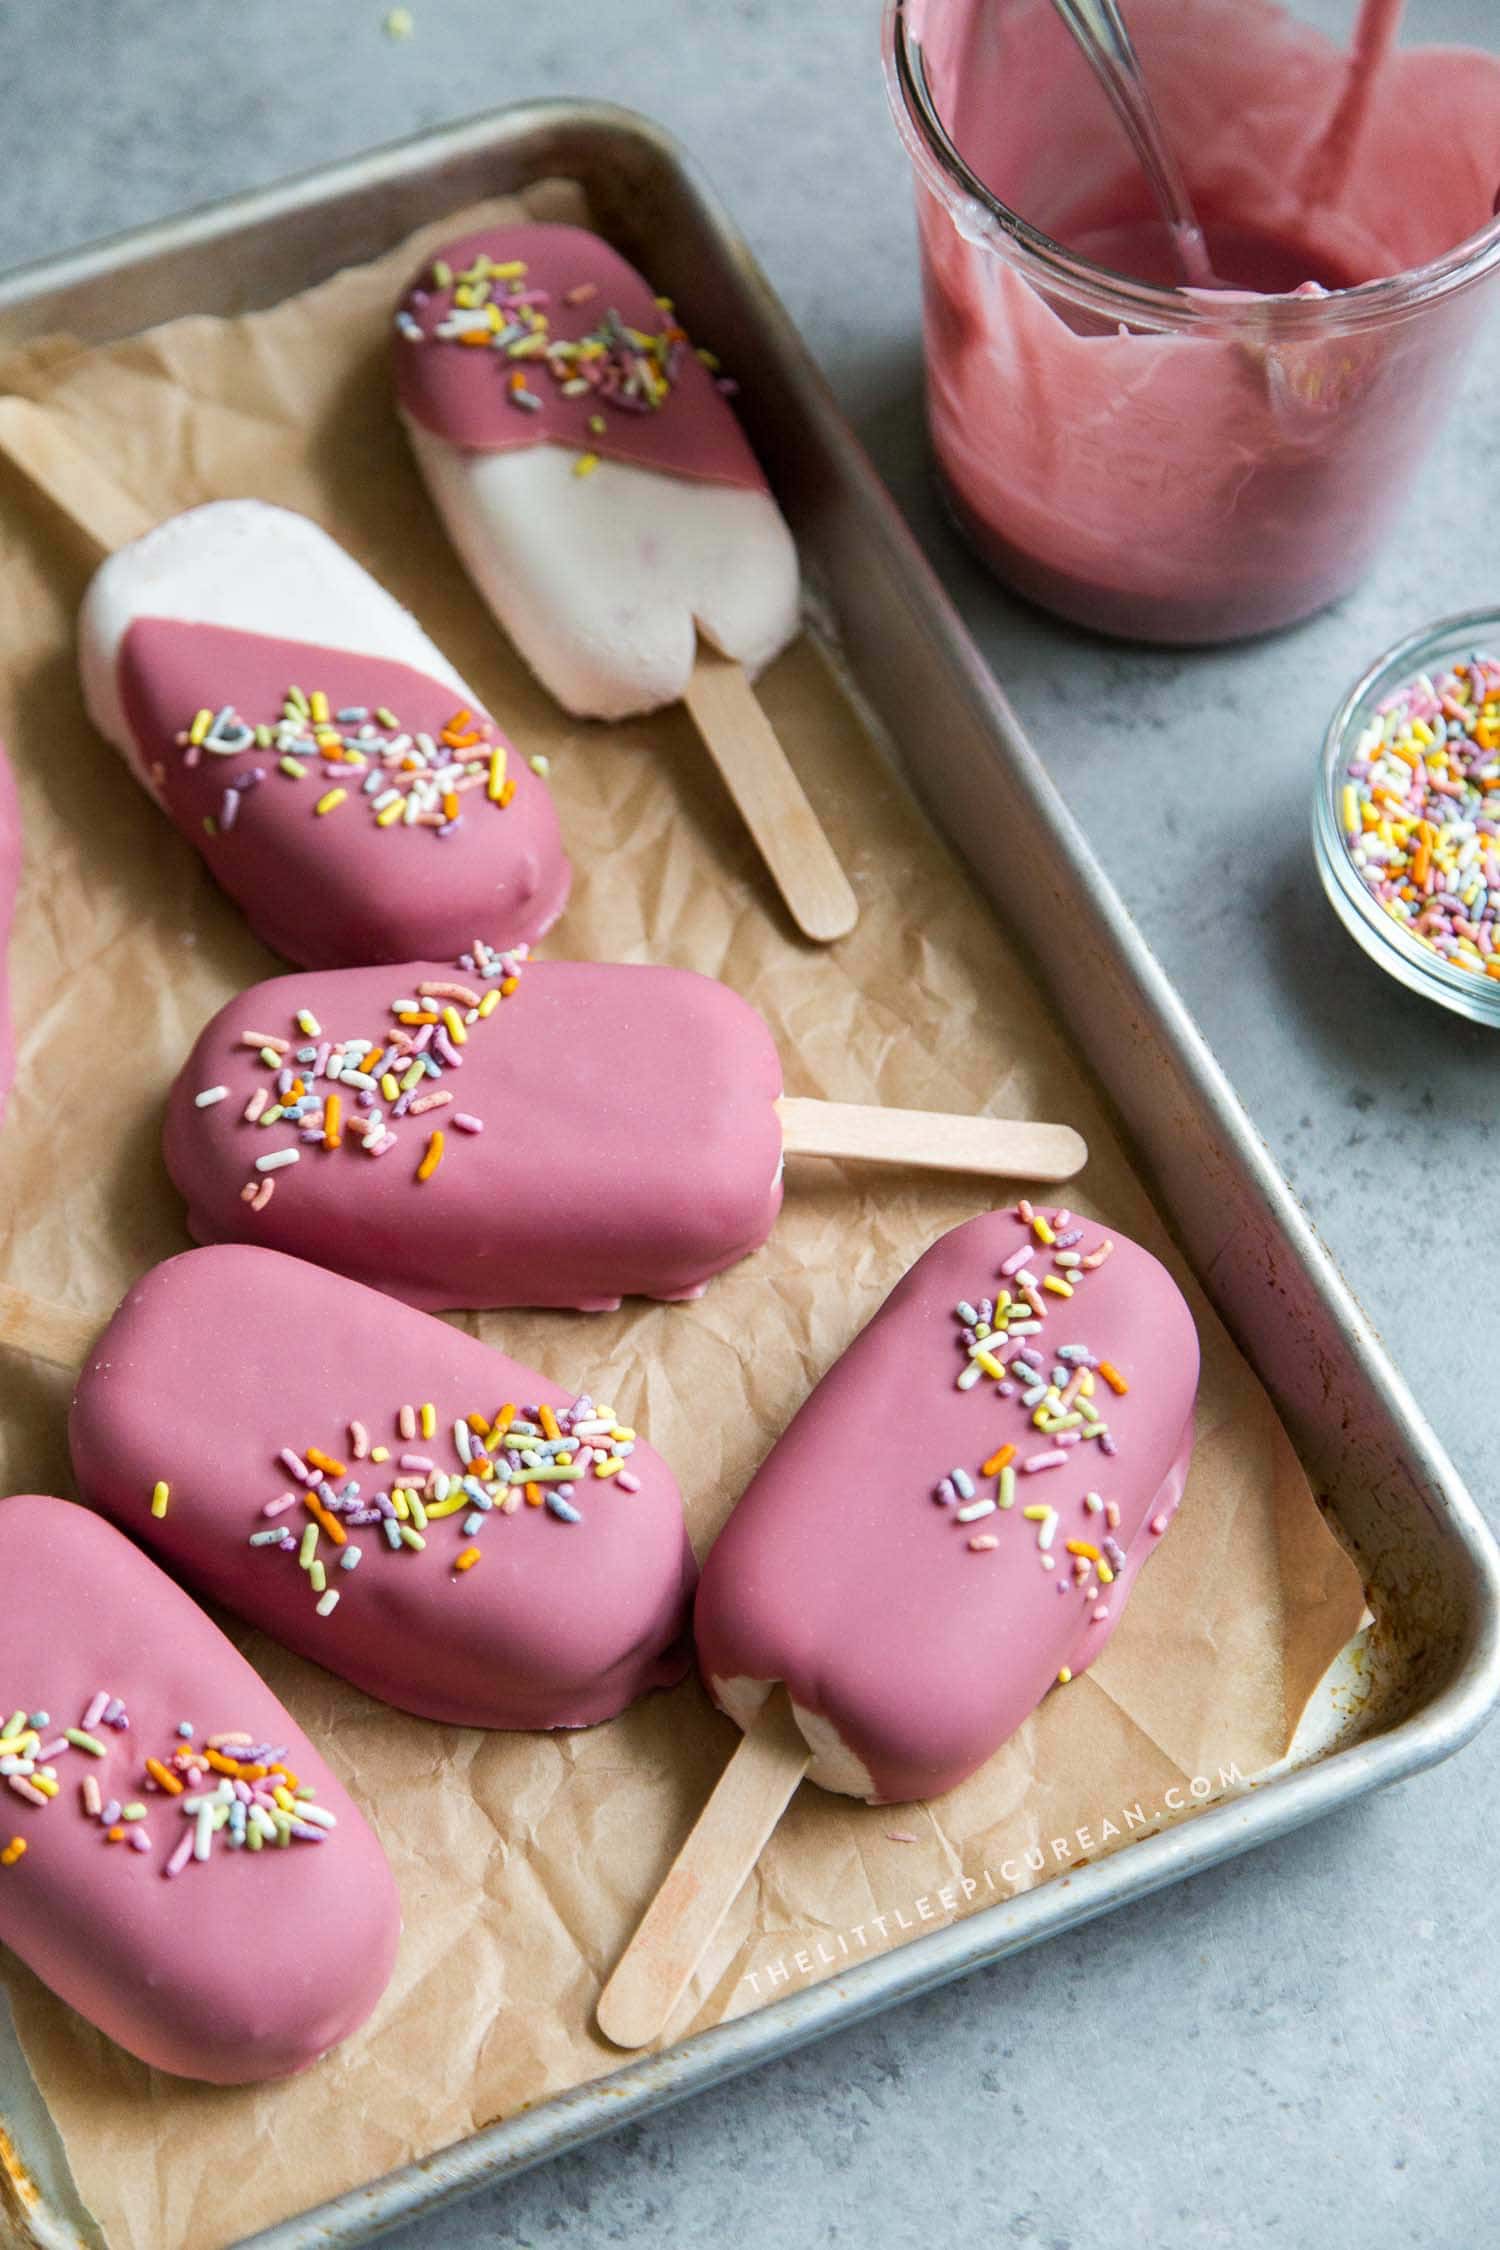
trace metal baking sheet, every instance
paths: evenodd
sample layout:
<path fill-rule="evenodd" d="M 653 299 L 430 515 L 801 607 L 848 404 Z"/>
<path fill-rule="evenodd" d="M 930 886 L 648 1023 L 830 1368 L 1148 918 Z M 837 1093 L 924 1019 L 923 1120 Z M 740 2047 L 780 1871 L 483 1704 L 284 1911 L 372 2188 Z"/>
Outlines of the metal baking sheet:
<path fill-rule="evenodd" d="M 190 312 L 229 313 L 279 301 L 469 202 L 560 173 L 582 183 L 602 231 L 681 299 L 733 363 L 757 368 L 744 418 L 790 522 L 851 683 L 937 824 L 970 864 L 1005 924 L 1071 1018 L 1177 1241 L 1281 1413 L 1314 1484 L 1362 1565 L 1378 1620 L 1352 1726 L 1336 1681 L 1282 1766 L 1247 1793 L 869 1963 L 486 2129 L 463 2143 L 253 2238 L 258 2250 L 350 2244 L 1254 1845 L 1451 1754 L 1479 1727 L 1500 1694 L 1500 1556 L 1474 1503 L 1273 1165 L 1203 1042 L 1124 911 L 734 226 L 680 150 L 652 124 L 615 108 L 566 102 L 508 108 L 0 279 L 0 348 L 60 329 L 99 342 Z M 9 2030 L 0 2022 L 0 2236 L 51 2245 L 96 2242 Z M 1072 937 L 1063 973 L 1047 940 L 1065 910 Z"/>

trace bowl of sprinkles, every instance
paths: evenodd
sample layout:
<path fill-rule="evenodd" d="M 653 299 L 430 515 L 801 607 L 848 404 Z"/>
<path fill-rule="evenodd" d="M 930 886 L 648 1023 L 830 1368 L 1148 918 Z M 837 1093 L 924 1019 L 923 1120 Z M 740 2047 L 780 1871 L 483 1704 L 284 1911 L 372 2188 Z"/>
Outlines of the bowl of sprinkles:
<path fill-rule="evenodd" d="M 1453 616 L 1406 637 L 1379 660 L 1351 690 L 1328 727 L 1314 814 L 1315 851 L 1323 887 L 1343 923 L 1371 958 L 1402 984 L 1472 1021 L 1500 1026 L 1500 609 Z"/>

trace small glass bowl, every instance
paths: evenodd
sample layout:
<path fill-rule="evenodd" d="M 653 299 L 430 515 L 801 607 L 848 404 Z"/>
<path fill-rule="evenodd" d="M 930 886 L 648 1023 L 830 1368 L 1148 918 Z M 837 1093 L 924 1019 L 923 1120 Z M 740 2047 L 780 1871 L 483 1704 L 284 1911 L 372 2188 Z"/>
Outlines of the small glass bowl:
<path fill-rule="evenodd" d="M 1313 819 L 1314 851 L 1322 886 L 1345 928 L 1376 963 L 1405 987 L 1472 1021 L 1500 1028 L 1500 979 L 1456 967 L 1417 937 L 1407 932 L 1367 889 L 1346 847 L 1341 814 L 1342 788 L 1359 739 L 1380 704 L 1414 675 L 1442 669 L 1478 650 L 1500 655 L 1500 610 L 1490 608 L 1449 617 L 1414 632 L 1391 647 L 1353 687 L 1331 720 L 1323 745 Z"/>

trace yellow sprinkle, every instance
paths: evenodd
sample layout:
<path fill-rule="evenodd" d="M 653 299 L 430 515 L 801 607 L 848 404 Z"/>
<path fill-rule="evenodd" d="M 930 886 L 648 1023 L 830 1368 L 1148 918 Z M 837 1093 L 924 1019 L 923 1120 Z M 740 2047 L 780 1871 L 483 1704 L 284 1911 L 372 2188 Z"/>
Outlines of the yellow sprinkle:
<path fill-rule="evenodd" d="M 1071 1669 L 1064 1665 L 1059 1671 L 1057 1675 L 1058 1684 L 1067 1684 L 1072 1680 L 1073 1676 Z"/>
<path fill-rule="evenodd" d="M 431 1439 L 436 1433 L 436 1419 L 435 1406 L 429 1402 L 421 1406 L 419 1416 L 420 1435 L 425 1439 Z"/>
<path fill-rule="evenodd" d="M 456 1559 L 455 1567 L 458 1572 L 466 1572 L 474 1567 L 481 1559 L 479 1547 L 471 1545 L 460 1553 Z"/>
<path fill-rule="evenodd" d="M 193 746 L 201 746 L 211 728 L 213 720 L 213 713 L 205 707 L 196 714 L 189 731 L 189 743 Z"/>
<path fill-rule="evenodd" d="M 320 816 L 326 815 L 344 802 L 347 797 L 347 791 L 341 787 L 336 787 L 327 791 L 318 801 L 315 807 L 316 814 Z"/>
<path fill-rule="evenodd" d="M 612 1459 L 596 1464 L 594 1473 L 597 1478 L 604 1479 L 617 1474 L 625 1465 L 623 1461 L 618 1459 Z"/>
<path fill-rule="evenodd" d="M 405 809 L 405 798 L 399 798 L 376 815 L 377 826 L 388 827 L 402 819 Z"/>
<path fill-rule="evenodd" d="M 330 709 L 326 693 L 322 691 L 313 691 L 310 698 L 310 715 L 315 724 L 326 727 L 330 718 Z"/>
<path fill-rule="evenodd" d="M 370 1457 L 372 1463 L 381 1464 L 389 1459 L 389 1448 L 383 1445 L 378 1445 L 371 1448 Z"/>
<path fill-rule="evenodd" d="M 1108 1563 L 1101 1558 L 1097 1564 L 1097 1571 L 1101 1583 L 1107 1585 L 1113 1583 L 1115 1574 Z"/>
<path fill-rule="evenodd" d="M 1047 1505 L 1033 1504 L 1024 1508 L 1022 1512 L 1025 1520 L 1036 1521 L 1043 1521 L 1053 1512 Z"/>
<path fill-rule="evenodd" d="M 453 1045 L 466 1044 L 467 1034 L 460 1016 L 456 1008 L 449 1004 L 442 1009 L 442 1023 Z"/>
<path fill-rule="evenodd" d="M 426 1149 L 416 1175 L 418 1182 L 425 1182 L 431 1178 L 442 1161 L 444 1151 L 445 1139 L 442 1130 L 434 1130 L 429 1137 Z"/>
<path fill-rule="evenodd" d="M 481 1019 L 488 1019 L 499 1004 L 501 994 L 497 989 L 491 988 L 482 998 L 478 1012 Z"/>
<path fill-rule="evenodd" d="M 381 1092 L 386 1101 L 393 1102 L 398 1098 L 400 1090 L 399 1084 L 394 1074 L 388 1071 L 382 1075 L 379 1083 Z"/>
<path fill-rule="evenodd" d="M 447 1499 L 426 1504 L 426 1514 L 429 1522 L 441 1520 L 472 1507 L 472 1496 L 462 1490 L 455 1495 L 450 1495 Z"/>
<path fill-rule="evenodd" d="M 1049 1246 L 1055 1243 L 1056 1237 L 1053 1229 L 1041 1214 L 1036 1214 L 1032 1220 L 1033 1231 L 1038 1241 Z"/>
<path fill-rule="evenodd" d="M 585 452 L 578 456 L 573 467 L 573 476 L 578 477 L 586 477 L 594 473 L 600 465 L 600 456 L 593 452 Z"/>
<path fill-rule="evenodd" d="M 613 1442 L 618 1443 L 630 1442 L 634 1440 L 637 1434 L 634 1428 L 620 1425 L 611 1427 L 610 1435 Z"/>
<path fill-rule="evenodd" d="M 506 780 L 507 750 L 504 744 L 494 746 L 490 754 L 487 796 L 491 802 L 498 801 Z"/>
<path fill-rule="evenodd" d="M 154 1486 L 151 1502 L 151 1513 L 155 1519 L 160 1520 L 167 1515 L 170 1496 L 170 1488 L 166 1482 L 158 1481 Z"/>
<path fill-rule="evenodd" d="M 1069 1298 L 1074 1294 L 1073 1286 L 1056 1275 L 1049 1275 L 1044 1278 L 1042 1285 L 1044 1289 L 1056 1295 Z"/>
<path fill-rule="evenodd" d="M 984 1372 L 997 1380 L 1003 1380 L 1005 1376 L 1005 1369 L 993 1355 L 985 1351 L 975 1352 L 975 1361 Z"/>

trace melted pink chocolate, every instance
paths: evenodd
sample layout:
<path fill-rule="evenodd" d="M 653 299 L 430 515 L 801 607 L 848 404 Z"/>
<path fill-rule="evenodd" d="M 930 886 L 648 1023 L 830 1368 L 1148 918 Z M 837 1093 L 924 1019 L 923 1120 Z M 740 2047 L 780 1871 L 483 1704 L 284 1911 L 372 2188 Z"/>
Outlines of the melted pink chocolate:
<path fill-rule="evenodd" d="M 0 1121 L 3 1117 L 15 1067 L 6 958 L 21 864 L 21 831 L 19 801 L 4 750 L 0 745 Z"/>
<path fill-rule="evenodd" d="M 445 1723 L 515 1729 L 590 1725 L 613 1717 L 646 1690 L 678 1681 L 688 1666 L 686 1627 L 696 1572 L 677 1487 L 666 1464 L 642 1442 L 628 1463 L 639 1490 L 584 1475 L 573 1488 L 580 1524 L 527 1505 L 509 1517 L 492 1510 L 475 1541 L 463 1534 L 463 1514 L 431 1522 L 424 1551 L 391 1553 L 376 1526 L 348 1530 L 362 1560 L 346 1572 L 326 1537 L 320 1550 L 340 1603 L 325 1617 L 295 1555 L 248 1543 L 269 1525 L 261 1510 L 292 1488 L 278 1454 L 318 1448 L 360 1482 L 362 1495 L 423 1479 L 400 1471 L 402 1453 L 459 1468 L 450 1437 L 455 1420 L 510 1404 L 564 1405 L 571 1394 L 469 1337 L 313 1266 L 266 1250 L 230 1246 L 189 1252 L 156 1267 L 126 1298 L 83 1367 L 68 1430 L 75 1469 L 84 1496 L 156 1553 L 183 1581 L 384 1702 Z M 437 1412 L 433 1438 L 398 1438 L 398 1409 L 430 1401 Z M 387 1464 L 353 1460 L 350 1421 L 392 1450 Z M 154 1519 L 148 1501 L 158 1478 L 172 1487 L 168 1514 Z M 312 1517 L 300 1501 L 286 1516 L 299 1538 Z M 595 1399 L 607 1403 L 602 1367 L 585 1375 Z M 482 1559 L 460 1574 L 454 1560 L 471 1543 Z"/>
<path fill-rule="evenodd" d="M 978 1464 L 1007 1442 L 1017 1445 L 1016 1464 L 1051 1447 L 1016 1397 L 999 1397 L 991 1380 L 960 1392 L 955 1379 L 965 1360 L 954 1305 L 1000 1292 L 999 1266 L 1033 1236 L 1011 1211 L 982 1215 L 946 1235 L 919 1260 L 805 1403 L 741 1499 L 705 1564 L 694 1618 L 704 1680 L 786 1681 L 795 1703 L 827 1719 L 873 1778 L 875 1799 L 899 1802 L 953 1788 L 1008 1740 L 1068 1666 L 1075 1675 L 1094 1659 L 1117 1623 L 1136 1571 L 1157 1541 L 1149 1524 L 1175 1509 L 1186 1478 L 1198 1367 L 1197 1335 L 1184 1300 L 1159 1262 L 1124 1238 L 1070 1300 L 1056 1299 L 1039 1336 L 1020 1339 L 1043 1354 L 1045 1382 L 1061 1345 L 1080 1342 L 1126 1377 L 1129 1395 L 1117 1398 L 1100 1379 L 1095 1396 L 1118 1448 L 1111 1458 L 1094 1441 L 1072 1445 L 1063 1465 L 1017 1475 L 1015 1507 L 963 1524 L 932 1493 L 956 1465 L 971 1474 L 977 1497 L 995 1497 L 996 1479 L 979 1475 Z M 1069 1580 L 1068 1539 L 1102 1543 L 1107 1523 L 1082 1505 L 1087 1491 L 1118 1503 L 1126 1569 L 1091 1595 Z M 1036 1503 L 1058 1511 L 1051 1572 L 1043 1566 L 1037 1528 L 1021 1511 Z M 997 1538 L 994 1551 L 971 1551 L 974 1535 Z M 1085 1221 L 1085 1249 L 1104 1232 Z M 1037 1278 L 1052 1268 L 1036 1246 Z"/>
<path fill-rule="evenodd" d="M 627 1293 L 681 1299 L 765 1241 L 780 1204 L 779 1058 L 762 1018 L 726 986 L 690 972 L 662 967 L 530 962 L 489 1020 L 470 1025 L 461 1067 L 442 1077 L 453 1105 L 390 1123 L 399 1145 L 374 1157 L 348 1139 L 336 1151 L 302 1143 L 298 1163 L 276 1173 L 273 1198 L 257 1213 L 241 1199 L 259 1156 L 298 1142 L 294 1128 L 245 1123 L 247 1101 L 275 1081 L 244 1039 L 249 1030 L 303 1041 L 294 1018 L 308 1008 L 327 1040 L 379 1036 L 392 1026 L 390 1003 L 429 981 L 471 982 L 463 971 L 432 963 L 287 977 L 250 989 L 210 1020 L 168 1099 L 164 1152 L 197 1240 L 250 1242 L 291 1252 L 430 1308 L 527 1306 L 609 1308 Z M 445 1128 L 446 1153 L 425 1183 L 415 1175 L 432 1129 Z M 455 1111 L 479 1117 L 485 1130 L 476 1136 L 453 1126 Z M 223 1085 L 228 1098 L 199 1109 L 196 1094 Z"/>
<path fill-rule="evenodd" d="M 668 397 L 658 409 L 634 412 L 593 394 L 570 398 L 538 362 L 435 338 L 433 331 L 453 313 L 452 289 L 434 287 L 430 260 L 402 300 L 402 314 L 421 326 L 424 342 L 398 329 L 394 341 L 396 384 L 402 409 L 423 427 L 463 449 L 490 453 L 553 443 L 686 478 L 765 491 L 765 477 L 714 376 L 684 341 Z M 460 274 L 482 253 L 497 264 L 524 261 L 527 275 L 515 286 L 544 293 L 550 335 L 571 342 L 587 336 L 613 311 L 629 326 L 654 336 L 676 318 L 659 307 L 649 286 L 612 247 L 587 230 L 562 225 L 530 224 L 473 233 L 444 246 L 436 257 Z M 514 403 L 509 378 L 520 369 L 539 408 L 529 411 Z M 580 289 L 593 291 L 585 302 L 568 304 L 568 294 Z"/>
<path fill-rule="evenodd" d="M 33 1495 L 0 1501 L 5 1721 L 17 1702 L 51 1715 L 50 1736 L 76 1725 L 101 1688 L 125 1703 L 129 1732 L 96 1727 L 106 1758 L 71 1750 L 54 1758 L 60 1793 L 44 1811 L 0 1784 L 0 1851 L 19 1835 L 27 1852 L 0 1872 L 0 1938 L 57 1994 L 127 2050 L 162 2070 L 230 2086 L 280 2077 L 305 2068 L 361 2026 L 390 1980 L 400 1929 L 400 1903 L 382 1850 L 352 1801 L 267 1686 L 206 1615 L 118 1531 L 68 1501 Z M 233 1851 L 221 1846 L 168 1881 L 162 1869 L 188 1825 L 176 1801 L 145 1783 L 144 1759 L 171 1755 L 184 1719 L 203 1737 L 235 1730 L 285 1749 L 293 1771 L 337 1821 L 323 1844 Z M 96 1778 L 103 1797 L 146 1803 L 150 1851 L 112 1844 L 80 1804 L 83 1776 Z"/>
<path fill-rule="evenodd" d="M 513 750 L 506 761 L 515 796 L 504 809 L 489 802 L 482 787 L 461 795 L 462 824 L 445 837 L 429 827 L 380 827 L 360 790 L 365 774 L 347 768 L 327 776 L 317 763 L 298 781 L 279 772 L 276 751 L 251 749 L 232 757 L 201 753 L 194 765 L 178 739 L 201 708 L 232 706 L 249 725 L 275 723 L 290 685 L 326 691 L 331 707 L 390 708 L 407 731 L 440 734 L 457 710 L 453 689 L 400 663 L 221 627 L 147 616 L 133 622 L 123 641 L 119 661 L 122 699 L 143 770 L 168 813 L 268 945 L 291 960 L 322 967 L 455 954 L 478 935 L 499 947 L 531 942 L 553 925 L 566 900 L 570 877 L 549 790 Z M 228 785 L 258 766 L 266 778 L 243 793 L 232 827 L 221 826 Z M 347 801 L 323 817 L 313 807 L 335 785 L 348 789 Z"/>

